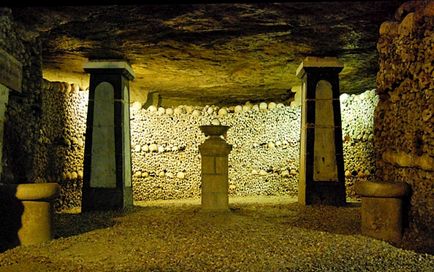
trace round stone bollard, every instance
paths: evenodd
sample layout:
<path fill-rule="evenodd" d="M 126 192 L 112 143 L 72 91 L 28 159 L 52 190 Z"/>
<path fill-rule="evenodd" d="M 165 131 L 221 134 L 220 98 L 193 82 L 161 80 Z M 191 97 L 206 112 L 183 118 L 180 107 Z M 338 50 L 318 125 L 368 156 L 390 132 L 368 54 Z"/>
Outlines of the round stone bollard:
<path fill-rule="evenodd" d="M 2 194 L 6 193 L 9 194 L 8 198 L 13 200 L 11 209 L 16 209 L 10 212 L 16 213 L 16 218 L 22 222 L 13 223 L 15 226 L 19 226 L 17 231 L 18 245 L 31 245 L 45 242 L 53 239 L 54 233 L 54 226 L 53 221 L 54 213 L 53 200 L 59 195 L 60 187 L 57 183 L 33 183 L 31 184 L 12 184 L 4 185 L 8 190 L 2 189 Z"/>
<path fill-rule="evenodd" d="M 361 196 L 362 200 L 361 215 L 361 230 L 363 235 L 369 236 L 378 239 L 394 243 L 398 243 L 402 240 L 404 217 L 404 208 L 403 199 L 409 194 L 410 186 L 406 183 L 396 183 L 384 182 L 384 183 L 364 181 L 365 182 L 356 183 L 355 188 L 356 193 Z"/>

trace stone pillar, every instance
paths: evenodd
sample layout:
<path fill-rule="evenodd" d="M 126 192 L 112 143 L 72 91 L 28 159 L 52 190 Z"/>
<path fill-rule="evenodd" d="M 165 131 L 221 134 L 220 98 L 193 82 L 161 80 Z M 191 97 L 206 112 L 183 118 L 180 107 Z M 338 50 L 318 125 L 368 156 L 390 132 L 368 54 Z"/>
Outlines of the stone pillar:
<path fill-rule="evenodd" d="M 228 190 L 228 156 L 233 147 L 219 136 L 224 135 L 229 128 L 229 126 L 218 126 L 201 126 L 200 128 L 206 136 L 210 136 L 204 143 L 199 146 L 202 160 L 201 171 L 201 180 L 202 192 L 201 201 L 202 209 L 206 211 L 229 211 Z"/>
<path fill-rule="evenodd" d="M 300 152 L 299 202 L 304 205 L 317 204 L 333 205 L 340 206 L 346 204 L 342 134 L 339 94 L 339 73 L 344 65 L 335 58 L 306 57 L 296 71 L 297 76 L 302 79 L 301 98 L 301 111 L 302 109 Z"/>
<path fill-rule="evenodd" d="M 133 205 L 132 193 L 131 170 L 129 100 L 129 81 L 135 78 L 131 67 L 124 61 L 91 61 L 84 66 L 84 70 L 90 74 L 89 100 L 88 105 L 85 149 L 84 160 L 84 173 L 82 203 L 82 211 L 99 210 L 109 210 L 126 208 Z"/>

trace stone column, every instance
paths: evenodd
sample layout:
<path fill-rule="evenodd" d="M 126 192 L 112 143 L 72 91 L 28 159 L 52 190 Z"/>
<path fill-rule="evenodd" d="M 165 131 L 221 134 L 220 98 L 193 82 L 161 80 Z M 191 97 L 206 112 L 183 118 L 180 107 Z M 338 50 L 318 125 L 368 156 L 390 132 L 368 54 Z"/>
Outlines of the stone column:
<path fill-rule="evenodd" d="M 334 205 L 338 206 L 346 204 L 344 172 L 341 119 L 339 95 L 339 73 L 344 65 L 335 58 L 306 57 L 296 71 L 297 76 L 302 79 L 301 108 L 302 112 L 301 125 L 300 160 L 299 201 L 302 205 L 319 204 Z"/>
<path fill-rule="evenodd" d="M 90 74 L 89 102 L 88 106 L 84 163 L 84 173 L 82 203 L 82 211 L 122 209 L 133 205 L 132 193 L 131 170 L 129 102 L 129 81 L 134 79 L 134 74 L 131 67 L 124 61 L 91 61 L 84 66 L 84 70 Z"/>
<path fill-rule="evenodd" d="M 201 126 L 200 128 L 206 136 L 210 136 L 204 143 L 199 146 L 202 160 L 201 173 L 201 180 L 202 192 L 201 201 L 202 209 L 206 211 L 229 211 L 228 190 L 228 156 L 233 147 L 225 142 L 226 141 L 219 136 L 224 134 L 230 128 L 227 126 Z"/>

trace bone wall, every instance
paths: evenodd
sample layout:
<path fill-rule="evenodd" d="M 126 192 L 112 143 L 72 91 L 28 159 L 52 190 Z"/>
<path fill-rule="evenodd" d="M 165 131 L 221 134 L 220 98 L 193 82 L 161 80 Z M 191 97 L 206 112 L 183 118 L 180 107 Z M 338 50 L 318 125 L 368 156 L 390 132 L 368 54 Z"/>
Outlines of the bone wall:
<path fill-rule="evenodd" d="M 431 238 L 434 231 L 434 108 L 434 73 L 433 69 L 434 53 L 434 1 L 414 1 L 405 3 L 397 10 L 394 21 L 388 21 L 383 23 L 380 28 L 380 36 L 377 46 L 379 57 L 380 70 L 377 75 L 377 92 L 380 98 L 375 114 L 375 146 L 377 161 L 377 175 L 380 180 L 396 182 L 405 182 L 411 185 L 412 191 L 410 217 L 410 230 L 415 233 L 427 233 Z"/>
<path fill-rule="evenodd" d="M 375 164 L 374 139 L 374 111 L 379 99 L 375 93 L 375 89 L 356 95 L 341 94 L 340 98 L 342 117 L 342 129 L 344 157 L 344 164 L 347 196 L 355 196 L 353 187 L 355 182 L 363 180 L 373 180 L 376 169 Z"/>
<path fill-rule="evenodd" d="M 199 129 L 200 125 L 211 124 L 213 120 L 217 120 L 222 124 L 230 126 L 227 136 L 227 142 L 233 145 L 233 149 L 229 156 L 229 190 L 231 195 L 242 195 L 263 194 L 267 195 L 284 194 L 295 194 L 298 175 L 298 149 L 294 148 L 299 142 L 299 124 L 300 110 L 271 102 L 254 105 L 250 104 L 219 108 L 212 106 L 199 107 L 181 106 L 174 109 L 152 108 L 138 110 L 133 107 L 132 116 L 133 175 L 135 199 L 144 200 L 158 198 L 182 198 L 200 195 L 200 158 L 198 147 L 206 138 Z"/>
<path fill-rule="evenodd" d="M 206 139 L 198 126 L 217 122 L 231 126 L 227 134 L 227 141 L 234 146 L 229 156 L 229 195 L 296 195 L 298 179 L 300 116 L 300 107 L 288 107 L 278 103 L 266 103 L 237 105 L 228 107 L 207 106 L 203 107 L 186 105 L 170 108 L 143 107 L 139 102 L 131 104 L 131 127 L 133 184 L 134 200 L 174 199 L 200 196 L 200 157 L 198 146 Z M 62 193 L 58 203 L 59 208 L 80 206 L 83 166 L 84 138 L 88 92 L 72 84 L 44 81 L 42 95 L 43 114 L 41 123 L 40 154 L 39 162 L 46 167 L 41 170 L 41 179 L 59 182 L 62 186 Z M 375 94 L 375 89 L 358 95 L 342 95 L 341 99 L 347 188 L 348 195 L 354 195 L 352 186 L 356 180 L 371 178 L 375 170 L 373 146 L 373 114 L 378 98 Z"/>
<path fill-rule="evenodd" d="M 42 114 L 41 107 L 41 88 L 42 70 L 41 47 L 40 41 L 36 38 L 24 37 L 18 32 L 18 28 L 14 21 L 11 10 L 7 8 L 0 7 L 0 48 L 5 51 L 19 61 L 23 65 L 22 74 L 22 89 L 21 93 L 14 91 L 9 91 L 9 100 L 7 104 L 5 115 L 4 125 L 3 152 L 2 164 L 3 168 L 1 182 L 8 183 L 28 183 L 38 181 L 38 175 L 37 144 L 39 136 L 39 131 L 40 119 Z"/>
<path fill-rule="evenodd" d="M 39 171 L 40 179 L 49 182 L 58 182 L 61 186 L 61 193 L 56 205 L 59 207 L 76 207 L 81 205 L 81 191 L 83 179 L 83 171 L 84 149 L 88 93 L 76 85 L 63 82 L 50 82 L 43 79 L 42 90 L 42 106 L 43 112 L 41 120 L 40 135 L 38 143 L 38 158 L 40 173 Z"/>

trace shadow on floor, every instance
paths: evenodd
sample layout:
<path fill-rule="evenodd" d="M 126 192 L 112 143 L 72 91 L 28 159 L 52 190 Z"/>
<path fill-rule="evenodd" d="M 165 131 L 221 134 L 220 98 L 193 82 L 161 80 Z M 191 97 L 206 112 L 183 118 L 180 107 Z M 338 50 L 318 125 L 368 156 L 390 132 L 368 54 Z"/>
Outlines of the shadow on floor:
<path fill-rule="evenodd" d="M 64 238 L 68 237 L 82 234 L 90 231 L 112 227 L 116 224 L 116 219 L 120 218 L 132 213 L 136 212 L 140 208 L 135 207 L 122 211 L 123 210 L 115 211 L 97 211 L 82 213 L 78 210 L 71 211 L 67 212 L 56 213 L 54 218 L 55 226 L 55 230 L 54 237 L 55 239 L 63 237 Z"/>
<path fill-rule="evenodd" d="M 361 234 L 360 225 L 361 220 L 360 209 L 360 203 L 350 203 L 343 207 L 325 206 L 318 205 L 308 206 L 303 206 L 294 202 L 295 203 L 290 203 L 274 205 L 234 205 L 231 210 L 235 213 L 242 215 L 256 217 L 254 216 L 268 217 L 270 221 L 285 225 L 289 227 L 296 227 L 316 231 L 322 231 L 336 234 L 353 235 Z"/>
<path fill-rule="evenodd" d="M 17 189 L 16 185 L 10 184 L 0 184 L 0 253 L 6 251 L 6 250 L 20 245 L 20 239 L 18 233 L 22 226 L 22 216 L 24 212 L 24 206 L 21 200 L 17 199 L 16 194 Z"/>
<path fill-rule="evenodd" d="M 413 230 L 409 228 L 405 230 L 403 237 L 400 243 L 395 246 L 402 248 L 402 249 L 411 250 L 420 253 L 424 253 L 429 254 L 434 256 L 434 237 L 428 232 L 424 233 L 416 232 Z"/>
<path fill-rule="evenodd" d="M 350 235 L 354 235 L 361 234 L 361 220 L 360 207 L 352 204 L 344 207 L 322 206 L 299 206 L 298 208 L 297 217 L 287 222 L 290 225 L 294 227 L 298 227 L 312 230 L 321 231 L 337 234 Z"/>

